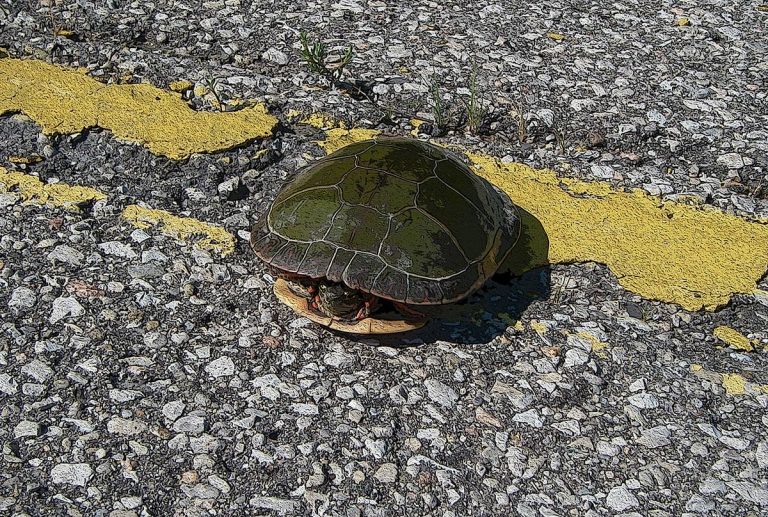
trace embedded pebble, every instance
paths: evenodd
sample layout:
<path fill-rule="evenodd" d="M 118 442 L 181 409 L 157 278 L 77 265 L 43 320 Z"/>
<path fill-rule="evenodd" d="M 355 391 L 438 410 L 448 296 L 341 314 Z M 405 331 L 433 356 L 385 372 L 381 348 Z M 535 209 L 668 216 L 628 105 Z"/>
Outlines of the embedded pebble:
<path fill-rule="evenodd" d="M 52 325 L 66 318 L 71 318 L 75 319 L 81 316 L 85 313 L 85 310 L 75 297 L 59 297 L 54 300 L 51 312 L 48 320 Z"/>
<path fill-rule="evenodd" d="M 62 463 L 54 466 L 50 471 L 51 481 L 55 484 L 68 484 L 76 486 L 85 487 L 93 476 L 93 470 L 89 464 L 85 463 Z"/>

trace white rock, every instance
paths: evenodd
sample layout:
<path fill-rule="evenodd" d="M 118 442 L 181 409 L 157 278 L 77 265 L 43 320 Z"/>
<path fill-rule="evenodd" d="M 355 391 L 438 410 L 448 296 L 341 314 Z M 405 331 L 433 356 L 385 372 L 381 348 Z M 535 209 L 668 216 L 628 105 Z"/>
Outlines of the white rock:
<path fill-rule="evenodd" d="M 644 391 L 646 388 L 646 382 L 644 378 L 640 378 L 632 382 L 629 386 L 629 390 L 632 392 Z"/>
<path fill-rule="evenodd" d="M 304 403 L 293 403 L 290 407 L 293 412 L 298 414 L 307 416 L 311 415 L 315 415 L 319 414 L 319 410 L 318 406 L 314 404 Z"/>
<path fill-rule="evenodd" d="M 110 242 L 105 242 L 98 245 L 99 249 L 106 254 L 123 258 L 132 259 L 137 257 L 137 255 L 129 245 L 116 241 L 108 241 Z"/>
<path fill-rule="evenodd" d="M 768 468 L 768 441 L 761 441 L 757 446 L 755 457 L 759 468 Z"/>
<path fill-rule="evenodd" d="M 288 64 L 289 60 L 287 55 L 283 52 L 274 48 L 270 48 L 261 54 L 262 59 L 282 65 Z"/>
<path fill-rule="evenodd" d="M 386 463 L 381 465 L 374 475 L 374 478 L 383 483 L 394 483 L 397 479 L 397 466 L 393 463 Z"/>
<path fill-rule="evenodd" d="M 614 175 L 614 170 L 611 166 L 607 165 L 603 165 L 593 164 L 591 167 L 591 171 L 594 176 L 600 179 L 612 179 Z"/>
<path fill-rule="evenodd" d="M 143 422 L 134 420 L 130 420 L 119 417 L 113 417 L 107 424 L 107 429 L 110 433 L 130 436 L 142 433 L 147 429 L 147 424 Z"/>
<path fill-rule="evenodd" d="M 646 392 L 633 395 L 628 398 L 629 402 L 634 406 L 641 409 L 650 409 L 657 408 L 659 404 L 656 396 L 650 393 L 644 393 Z"/>
<path fill-rule="evenodd" d="M 581 434 L 579 421 L 574 420 L 566 420 L 554 423 L 550 426 L 567 435 L 574 436 L 578 436 Z"/>
<path fill-rule="evenodd" d="M 174 421 L 182 415 L 185 408 L 185 403 L 180 400 L 175 400 L 177 401 L 172 401 L 165 404 L 162 409 L 162 412 L 165 418 L 170 421 Z"/>
<path fill-rule="evenodd" d="M 85 487 L 93 475 L 93 471 L 89 464 L 83 463 L 75 463 L 71 464 L 63 463 L 54 466 L 51 471 L 51 479 L 54 484 L 68 484 Z"/>
<path fill-rule="evenodd" d="M 641 431 L 641 437 L 637 439 L 637 443 L 649 448 L 654 448 L 661 447 L 671 444 L 670 438 L 671 432 L 666 426 L 658 426 L 653 428 Z"/>
<path fill-rule="evenodd" d="M 25 420 L 21 420 L 14 428 L 14 434 L 15 438 L 32 437 L 37 437 L 39 433 L 39 424 L 36 422 Z"/>
<path fill-rule="evenodd" d="M 21 371 L 22 373 L 31 377 L 39 383 L 43 383 L 53 375 L 53 370 L 46 364 L 36 359 L 35 359 L 21 367 Z"/>
<path fill-rule="evenodd" d="M 0 376 L 0 392 L 10 395 L 15 394 L 18 390 L 18 384 L 10 375 L 6 373 L 2 373 Z"/>
<path fill-rule="evenodd" d="M 597 443 L 597 449 L 598 453 L 603 455 L 610 456 L 615 456 L 621 452 L 621 447 L 612 443 L 602 440 Z"/>
<path fill-rule="evenodd" d="M 763 506 L 768 505 L 768 490 L 766 489 L 747 482 L 739 482 L 733 481 L 726 483 L 728 487 L 735 491 L 738 495 L 747 500 Z"/>
<path fill-rule="evenodd" d="M 74 297 L 59 297 L 54 300 L 51 314 L 49 318 L 49 323 L 54 324 L 63 319 L 69 317 L 76 318 L 83 315 L 86 311 Z"/>
<path fill-rule="evenodd" d="M 375 459 L 381 459 L 384 455 L 386 451 L 386 445 L 384 440 L 374 440 L 370 438 L 367 438 L 364 443 L 366 448 L 371 454 Z"/>
<path fill-rule="evenodd" d="M 741 155 L 737 153 L 728 153 L 723 155 L 722 155 L 717 158 L 717 163 L 725 166 L 730 169 L 739 169 L 745 167 L 745 162 Z"/>
<path fill-rule="evenodd" d="M 135 390 L 109 389 L 109 395 L 110 399 L 116 402 L 127 402 L 133 400 L 142 396 L 142 392 Z"/>
<path fill-rule="evenodd" d="M 589 359 L 589 355 L 583 350 L 579 348 L 572 348 L 566 351 L 565 356 L 564 366 L 568 368 L 585 364 Z"/>
<path fill-rule="evenodd" d="M 727 446 L 736 450 L 745 450 L 751 445 L 749 441 L 745 439 L 736 437 L 726 436 L 720 436 L 719 441 Z"/>
<path fill-rule="evenodd" d="M 452 388 L 441 382 L 435 379 L 428 379 L 423 382 L 427 389 L 428 397 L 433 401 L 444 407 L 449 408 L 453 407 L 459 398 L 457 393 Z"/>
<path fill-rule="evenodd" d="M 338 368 L 350 365 L 354 363 L 354 356 L 350 354 L 342 352 L 338 352 L 334 351 L 329 353 L 324 356 L 323 361 L 326 365 L 336 367 Z"/>
<path fill-rule="evenodd" d="M 606 504 L 612 509 L 616 511 L 624 511 L 638 506 L 639 502 L 635 496 L 624 486 L 619 486 L 611 489 L 608 494 L 606 500 Z"/>
<path fill-rule="evenodd" d="M 223 356 L 209 363 L 205 368 L 206 371 L 210 376 L 215 377 L 230 376 L 234 374 L 235 366 L 231 358 L 227 356 Z"/>
<path fill-rule="evenodd" d="M 14 289 L 8 302 L 9 309 L 16 311 L 23 309 L 30 308 L 34 306 L 36 302 L 36 297 L 34 291 L 25 287 L 18 287 Z"/>
<path fill-rule="evenodd" d="M 533 427 L 537 428 L 541 428 L 543 425 L 543 420 L 536 409 L 530 409 L 530 410 L 517 414 L 511 419 L 515 422 L 521 423 L 525 423 Z"/>
<path fill-rule="evenodd" d="M 197 434 L 204 432 L 205 421 L 203 417 L 199 416 L 184 416 L 176 420 L 173 425 L 173 429 L 175 432 Z"/>
<path fill-rule="evenodd" d="M 252 507 L 260 509 L 271 510 L 276 512 L 281 515 L 289 514 L 293 515 L 299 512 L 300 507 L 298 502 L 290 500 L 273 497 L 268 497 L 258 496 L 250 499 L 249 503 Z"/>
<path fill-rule="evenodd" d="M 80 266 L 85 258 L 81 252 L 69 246 L 62 244 L 53 249 L 47 256 L 48 261 L 55 261 L 55 260 L 75 266 Z"/>

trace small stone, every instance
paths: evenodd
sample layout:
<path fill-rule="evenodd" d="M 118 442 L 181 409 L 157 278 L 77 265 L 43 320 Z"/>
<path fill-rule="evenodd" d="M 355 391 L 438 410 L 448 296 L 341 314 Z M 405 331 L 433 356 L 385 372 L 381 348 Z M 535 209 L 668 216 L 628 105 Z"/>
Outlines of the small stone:
<path fill-rule="evenodd" d="M 54 300 L 51 314 L 49 318 L 49 323 L 54 324 L 67 317 L 76 318 L 84 314 L 85 310 L 75 297 L 59 297 Z"/>
<path fill-rule="evenodd" d="M 641 409 L 650 409 L 657 408 L 659 404 L 657 399 L 655 395 L 648 393 L 640 393 L 633 395 L 628 398 L 629 402 L 634 406 Z"/>
<path fill-rule="evenodd" d="M 290 407 L 293 412 L 302 415 L 308 416 L 315 415 L 319 414 L 319 410 L 318 406 L 314 404 L 304 403 L 293 403 Z"/>
<path fill-rule="evenodd" d="M 577 348 L 571 348 L 566 352 L 565 357 L 564 366 L 568 368 L 585 364 L 589 359 L 589 355 L 584 350 Z"/>
<path fill-rule="evenodd" d="M 73 266 L 80 266 L 85 258 L 84 254 L 77 250 L 67 245 L 62 244 L 57 246 L 46 256 L 49 261 L 58 261 L 69 264 Z"/>
<path fill-rule="evenodd" d="M 147 430 L 147 425 L 143 422 L 134 420 L 130 420 L 119 417 L 114 417 L 107 423 L 107 429 L 110 433 L 130 436 L 142 433 Z"/>
<path fill-rule="evenodd" d="M 185 402 L 178 400 L 166 403 L 162 408 L 162 413 L 166 419 L 172 422 L 179 418 L 182 415 L 185 408 Z"/>
<path fill-rule="evenodd" d="M 656 448 L 668 445 L 671 443 L 670 438 L 671 432 L 666 426 L 658 426 L 653 428 L 641 431 L 641 437 L 637 439 L 637 443 L 650 448 Z"/>
<path fill-rule="evenodd" d="M 610 490 L 606 498 L 606 504 L 612 509 L 616 511 L 624 511 L 638 506 L 639 502 L 635 496 L 624 486 L 618 486 L 620 487 L 615 487 Z"/>
<path fill-rule="evenodd" d="M 99 244 L 98 246 L 101 251 L 108 255 L 114 256 L 122 258 L 132 259 L 137 257 L 137 255 L 129 245 L 116 241 L 110 241 Z"/>
<path fill-rule="evenodd" d="M 640 378 L 632 382 L 629 386 L 630 392 L 634 392 L 643 391 L 646 389 L 646 383 L 644 378 Z M 627 311 L 630 311 L 629 307 L 627 307 Z M 629 316 L 632 316 L 631 312 Z"/>
<path fill-rule="evenodd" d="M 374 440 L 369 438 L 364 441 L 366 448 L 371 454 L 374 458 L 379 459 L 383 458 L 386 451 L 386 443 L 382 440 Z"/>
<path fill-rule="evenodd" d="M 477 407 L 475 411 L 475 417 L 477 421 L 481 423 L 499 428 L 503 427 L 502 423 L 495 417 L 487 411 L 481 407 Z"/>
<path fill-rule="evenodd" d="M 8 302 L 9 309 L 16 311 L 33 307 L 36 302 L 35 292 L 25 287 L 18 287 L 14 289 Z"/>
<path fill-rule="evenodd" d="M 736 153 L 729 153 L 722 155 L 717 158 L 717 163 L 725 166 L 730 169 L 739 169 L 744 168 L 745 164 L 744 160 L 740 154 Z"/>
<path fill-rule="evenodd" d="M 211 376 L 215 378 L 225 376 L 230 376 L 234 374 L 235 366 L 231 358 L 227 356 L 223 356 L 211 362 L 205 367 L 205 371 Z"/>
<path fill-rule="evenodd" d="M 332 366 L 337 368 L 342 367 L 348 366 L 354 363 L 354 356 L 350 354 L 342 352 L 330 352 L 324 356 L 323 361 L 326 365 Z"/>
<path fill-rule="evenodd" d="M 262 53 L 262 59 L 268 61 L 273 62 L 279 65 L 284 65 L 288 64 L 289 60 L 288 56 L 283 52 L 274 48 L 270 47 L 266 51 Z"/>
<path fill-rule="evenodd" d="M 768 468 L 768 441 L 761 441 L 757 446 L 755 457 L 759 468 Z"/>
<path fill-rule="evenodd" d="M 515 422 L 521 423 L 525 423 L 533 427 L 538 428 L 543 427 L 543 420 L 536 409 L 530 409 L 530 410 L 517 414 L 511 419 Z"/>
<path fill-rule="evenodd" d="M 249 504 L 255 508 L 275 511 L 280 515 L 294 515 L 298 512 L 300 507 L 298 502 L 290 500 L 273 497 L 268 497 L 258 496 L 250 499 Z"/>
<path fill-rule="evenodd" d="M 748 482 L 742 482 L 732 481 L 725 484 L 737 493 L 742 498 L 762 506 L 768 505 L 768 489 L 766 489 Z"/>
<path fill-rule="evenodd" d="M 39 383 L 43 383 L 53 375 L 53 370 L 46 364 L 39 360 L 35 359 L 21 367 L 21 371 L 22 373 L 31 377 Z"/>
<path fill-rule="evenodd" d="M 459 398 L 455 390 L 443 383 L 435 379 L 428 379 L 423 382 L 427 390 L 428 396 L 432 401 L 437 403 L 444 407 L 449 408 L 453 407 Z"/>
<path fill-rule="evenodd" d="M 393 463 L 386 463 L 381 465 L 374 475 L 374 478 L 383 483 L 394 483 L 397 479 L 397 466 Z"/>
<path fill-rule="evenodd" d="M 745 439 L 736 437 L 726 436 L 721 436 L 719 439 L 720 442 L 727 446 L 736 450 L 745 450 L 751 445 L 749 441 Z"/>
<path fill-rule="evenodd" d="M 699 513 L 706 514 L 715 508 L 714 503 L 705 499 L 701 495 L 695 494 L 688 500 L 686 504 L 685 509 L 690 512 L 694 512 Z"/>
<path fill-rule="evenodd" d="M 36 422 L 25 420 L 21 420 L 14 428 L 14 438 L 37 437 L 39 433 L 39 424 Z"/>
<path fill-rule="evenodd" d="M 18 390 L 18 384 L 10 375 L 6 373 L 2 373 L 0 376 L 0 392 L 4 393 L 8 395 L 14 395 Z"/>
<path fill-rule="evenodd" d="M 197 416 L 186 416 L 177 419 L 173 425 L 173 429 L 175 432 L 184 433 L 199 434 L 204 431 L 205 421 L 203 417 Z"/>
<path fill-rule="evenodd" d="M 93 473 L 92 468 L 87 463 L 75 463 L 71 464 L 63 463 L 54 466 L 51 471 L 51 479 L 54 484 L 67 484 L 84 487 L 92 477 Z"/>

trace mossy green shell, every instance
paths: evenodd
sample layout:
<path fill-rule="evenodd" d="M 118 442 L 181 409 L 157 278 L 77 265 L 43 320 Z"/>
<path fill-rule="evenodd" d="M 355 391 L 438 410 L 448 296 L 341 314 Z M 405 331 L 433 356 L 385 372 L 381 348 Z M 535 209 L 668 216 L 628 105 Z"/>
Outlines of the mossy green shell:
<path fill-rule="evenodd" d="M 453 302 L 468 295 L 494 274 L 517 240 L 520 228 L 519 217 L 510 201 L 443 148 L 414 139 L 381 137 L 347 146 L 312 164 L 281 190 L 270 208 L 252 230 L 251 246 L 260 258 L 277 269 L 314 278 L 323 278 L 384 298 L 412 304 L 436 304 Z"/>

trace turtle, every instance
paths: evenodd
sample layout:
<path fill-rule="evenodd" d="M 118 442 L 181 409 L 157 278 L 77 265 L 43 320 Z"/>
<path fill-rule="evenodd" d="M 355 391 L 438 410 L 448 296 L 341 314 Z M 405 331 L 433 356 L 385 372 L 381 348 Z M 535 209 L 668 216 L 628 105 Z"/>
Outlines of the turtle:
<path fill-rule="evenodd" d="M 454 303 L 470 295 L 497 271 L 518 240 L 521 221 L 515 206 L 505 194 L 471 171 L 464 162 L 445 148 L 410 137 L 381 137 L 350 144 L 310 164 L 279 191 L 272 204 L 252 227 L 250 245 L 257 256 L 278 276 L 274 289 L 279 298 L 300 313 L 329 326 L 353 332 L 372 332 L 372 327 L 355 323 L 374 319 L 379 307 L 392 306 L 400 317 L 378 325 L 380 333 L 420 327 L 427 319 L 418 306 Z"/>

